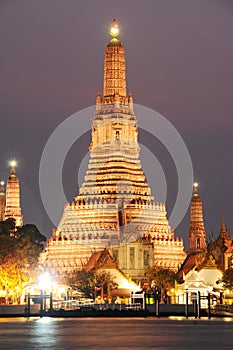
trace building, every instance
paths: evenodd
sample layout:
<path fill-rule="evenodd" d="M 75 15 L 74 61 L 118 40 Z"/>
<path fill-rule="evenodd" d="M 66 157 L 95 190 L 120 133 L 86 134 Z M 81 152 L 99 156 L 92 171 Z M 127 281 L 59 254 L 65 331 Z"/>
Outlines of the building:
<path fill-rule="evenodd" d="M 5 208 L 6 202 L 6 197 L 4 185 L 4 181 L 1 181 L 0 184 L 0 221 L 3 221 L 4 219 Z"/>
<path fill-rule="evenodd" d="M 65 206 L 63 215 L 58 226 L 53 232 L 52 237 L 48 240 L 40 260 L 41 265 L 54 273 L 63 273 L 77 269 L 81 269 L 92 253 L 106 247 L 115 248 L 113 254 L 118 254 L 119 268 L 132 274 L 136 278 L 141 268 L 140 276 L 148 265 L 156 263 L 163 267 L 177 269 L 186 256 L 182 239 L 174 239 L 174 232 L 169 225 L 166 214 L 166 207 L 164 203 L 155 203 L 145 176 L 141 167 L 137 120 L 134 113 L 132 93 L 127 95 L 126 88 L 126 75 L 125 54 L 123 45 L 118 38 L 119 30 L 115 20 L 111 32 L 111 38 L 106 48 L 104 62 L 104 77 L 103 96 L 98 94 L 96 100 L 96 110 L 93 121 L 92 134 L 92 141 L 90 147 L 90 160 L 84 181 L 74 202 Z M 143 250 L 143 257 L 139 256 L 139 252 L 145 244 L 142 239 L 150 243 L 150 248 Z"/>
<path fill-rule="evenodd" d="M 210 249 L 215 258 L 217 263 L 219 267 L 222 271 L 226 270 L 230 267 L 233 267 L 233 240 L 229 235 L 226 229 L 225 223 L 224 220 L 224 216 L 222 216 L 222 221 L 220 231 L 218 237 L 214 240 L 211 243 Z"/>
<path fill-rule="evenodd" d="M 23 218 L 21 209 L 20 196 L 20 184 L 18 179 L 16 175 L 16 163 L 15 161 L 11 161 L 10 166 L 11 164 L 11 173 L 7 182 L 6 189 L 6 194 L 4 191 L 4 182 L 1 182 L 0 193 L 0 220 L 6 220 L 10 218 L 14 218 L 16 223 L 16 227 L 21 227 L 23 224 Z"/>
<path fill-rule="evenodd" d="M 92 271 L 96 273 L 100 273 L 103 272 L 110 275 L 114 283 L 116 283 L 116 287 L 110 292 L 109 291 L 109 296 L 120 297 L 130 297 L 131 292 L 136 292 L 141 290 L 140 286 L 138 285 L 128 277 L 127 277 L 123 271 L 119 269 L 119 268 L 113 259 L 109 251 L 105 248 L 104 250 L 96 252 L 92 254 L 89 260 L 84 268 L 87 272 Z M 101 293 L 103 298 L 103 285 Z"/>
<path fill-rule="evenodd" d="M 193 300 L 198 300 L 198 293 L 200 293 L 201 299 L 200 298 L 202 308 L 208 308 L 207 297 L 209 294 L 213 296 L 220 296 L 220 294 L 213 291 L 213 287 L 211 284 L 205 283 L 205 280 L 202 275 L 198 271 L 194 270 L 190 270 L 184 278 L 184 282 L 176 287 L 175 303 L 182 304 L 186 304 L 187 297 L 187 295 L 190 303 L 190 299 L 193 303 L 195 301 Z"/>
<path fill-rule="evenodd" d="M 223 272 L 233 265 L 233 240 L 229 235 L 225 226 L 224 219 L 223 217 L 220 231 L 218 237 L 207 244 L 206 239 L 206 234 L 204 225 L 202 201 L 198 191 L 198 185 L 194 183 L 194 191 L 190 206 L 190 218 L 189 241 L 190 242 L 188 254 L 178 272 L 178 276 L 182 278 L 188 274 L 192 270 L 198 271 L 202 277 L 204 282 L 217 290 L 220 286 L 219 281 L 222 277 Z"/>
<path fill-rule="evenodd" d="M 190 244 L 189 248 L 189 252 L 200 252 L 206 249 L 206 234 L 204 225 L 202 201 L 200 196 L 198 192 L 198 184 L 194 182 L 194 192 L 191 200 L 190 207 L 190 218 L 189 239 Z"/>

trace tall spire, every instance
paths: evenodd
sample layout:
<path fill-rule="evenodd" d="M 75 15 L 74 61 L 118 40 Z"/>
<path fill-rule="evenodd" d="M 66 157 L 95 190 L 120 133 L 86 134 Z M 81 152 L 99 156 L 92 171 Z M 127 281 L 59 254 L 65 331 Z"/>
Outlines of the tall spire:
<path fill-rule="evenodd" d="M 0 184 L 0 221 L 3 221 L 4 219 L 5 206 L 6 202 L 6 198 L 4 185 L 4 181 L 1 181 Z"/>
<path fill-rule="evenodd" d="M 11 172 L 11 174 L 8 180 L 6 188 L 6 203 L 5 207 L 4 220 L 8 219 L 13 217 L 16 221 L 16 226 L 20 228 L 23 224 L 23 219 L 21 211 L 20 200 L 20 188 L 19 181 L 16 175 L 16 167 L 17 163 L 14 160 L 10 162 Z"/>
<path fill-rule="evenodd" d="M 189 238 L 190 244 L 189 251 L 200 251 L 205 249 L 206 247 L 206 237 L 203 216 L 203 212 L 202 201 L 198 192 L 198 183 L 195 182 L 194 185 L 193 198 L 192 196 L 190 207 L 190 219 Z"/>
<path fill-rule="evenodd" d="M 224 215 L 224 213 L 222 213 L 222 218 L 221 227 L 219 235 L 219 238 L 228 239 L 230 240 L 230 238 L 225 226 Z"/>
<path fill-rule="evenodd" d="M 16 168 L 17 162 L 14 160 L 13 159 L 10 163 L 11 169 L 11 175 L 15 176 L 16 172 Z"/>
<path fill-rule="evenodd" d="M 122 44 L 118 39 L 119 30 L 118 25 L 116 19 L 113 19 L 113 25 L 110 31 L 112 38 L 109 42 L 106 49 L 104 63 L 104 85 L 103 96 L 106 103 L 112 102 L 112 98 L 117 94 L 118 94 L 121 100 L 126 97 L 126 74 L 125 55 L 124 48 Z"/>

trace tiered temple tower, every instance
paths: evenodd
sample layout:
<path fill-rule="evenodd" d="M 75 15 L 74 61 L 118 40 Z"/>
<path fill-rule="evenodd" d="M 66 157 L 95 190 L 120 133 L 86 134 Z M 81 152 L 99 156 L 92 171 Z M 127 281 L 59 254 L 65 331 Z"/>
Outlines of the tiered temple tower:
<path fill-rule="evenodd" d="M 3 221 L 4 219 L 5 208 L 6 202 L 6 198 L 4 185 L 4 181 L 1 181 L 0 184 L 0 221 Z"/>
<path fill-rule="evenodd" d="M 222 271 L 226 270 L 230 267 L 233 267 L 233 239 L 229 235 L 226 229 L 223 215 L 222 218 L 221 228 L 217 238 L 212 240 L 206 244 L 206 236 L 203 217 L 202 201 L 198 192 L 198 184 L 195 182 L 193 196 L 190 205 L 190 221 L 189 238 L 190 244 L 188 254 L 178 272 L 178 276 L 182 278 L 192 269 L 197 269 L 198 271 L 203 268 L 206 268 L 210 270 L 215 270 Z M 215 274 L 214 281 L 218 280 Z M 213 274 L 208 271 L 208 279 L 210 274 Z"/>
<path fill-rule="evenodd" d="M 233 267 L 233 240 L 229 235 L 226 228 L 224 219 L 224 215 L 222 213 L 222 219 L 221 228 L 218 237 L 212 242 L 211 243 L 210 249 L 216 260 L 220 269 L 225 270 L 226 270 L 230 267 Z"/>
<path fill-rule="evenodd" d="M 4 220 L 6 220 L 13 217 L 16 221 L 16 227 L 21 227 L 23 224 L 23 218 L 21 210 L 20 199 L 20 186 L 19 181 L 16 175 L 16 169 L 15 171 L 16 163 L 17 162 L 13 161 L 11 163 L 11 174 L 8 180 L 6 188 L 6 200 L 4 216 Z"/>
<path fill-rule="evenodd" d="M 133 108 L 133 99 L 132 94 L 126 95 L 126 72 L 124 47 L 118 38 L 119 29 L 115 20 L 111 32 L 112 37 L 107 45 L 104 60 L 104 81 L 103 96 L 98 94 L 96 100 L 96 112 L 93 120 L 92 133 L 92 141 L 90 147 L 90 159 L 88 169 L 84 181 L 74 202 L 66 205 L 60 223 L 53 233 L 53 237 L 49 240 L 45 249 L 41 256 L 42 265 L 53 270 L 69 270 L 81 267 L 83 263 L 93 250 L 122 245 L 142 238 L 152 240 L 155 248 L 159 246 L 161 261 L 166 260 L 166 268 L 169 254 L 173 253 L 170 263 L 174 269 L 182 262 L 185 256 L 182 240 L 174 239 L 174 231 L 170 228 L 166 215 L 166 208 L 164 203 L 155 203 L 144 174 L 141 168 L 137 121 Z"/>
<path fill-rule="evenodd" d="M 202 201 L 200 196 L 198 192 L 198 184 L 194 182 L 194 191 L 190 206 L 190 218 L 189 239 L 190 244 L 189 251 L 189 252 L 202 251 L 206 249 L 206 236 L 203 217 L 203 212 Z"/>

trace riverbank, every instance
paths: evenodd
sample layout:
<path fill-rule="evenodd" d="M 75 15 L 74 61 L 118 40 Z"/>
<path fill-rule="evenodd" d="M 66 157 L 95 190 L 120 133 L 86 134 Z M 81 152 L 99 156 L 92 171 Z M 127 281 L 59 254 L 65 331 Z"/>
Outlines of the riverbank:
<path fill-rule="evenodd" d="M 56 310 L 50 310 L 41 312 L 39 304 L 30 305 L 30 313 L 26 305 L 0 305 L 0 318 L 9 317 L 33 317 L 46 316 L 59 318 L 60 317 L 64 318 L 75 317 L 138 317 L 157 316 L 161 317 L 178 316 L 185 316 L 185 305 L 169 304 L 160 304 L 158 312 L 156 312 L 155 305 L 146 305 L 146 310 L 135 310 L 128 308 L 124 305 L 104 304 L 95 304 L 86 306 L 82 306 L 78 309 L 66 310 L 62 309 Z M 189 305 L 188 312 L 189 316 L 194 316 L 194 310 L 193 305 Z M 200 316 L 206 316 L 206 313 L 203 309 Z"/>

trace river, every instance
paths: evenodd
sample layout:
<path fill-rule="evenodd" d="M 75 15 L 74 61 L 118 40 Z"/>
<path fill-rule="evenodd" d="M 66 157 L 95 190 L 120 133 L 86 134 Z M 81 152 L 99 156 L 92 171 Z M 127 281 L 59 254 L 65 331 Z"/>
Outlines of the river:
<path fill-rule="evenodd" d="M 43 317 L 45 318 L 4 318 L 0 319 L 0 350 L 21 349 L 23 350 L 32 349 L 76 350 L 81 349 L 119 349 L 123 350 L 127 349 L 190 350 L 196 349 L 201 350 L 219 349 L 224 350 L 233 349 L 233 319 L 204 319 L 199 320 L 174 317 L 175 318 L 126 318 L 92 318 L 58 319 Z"/>

